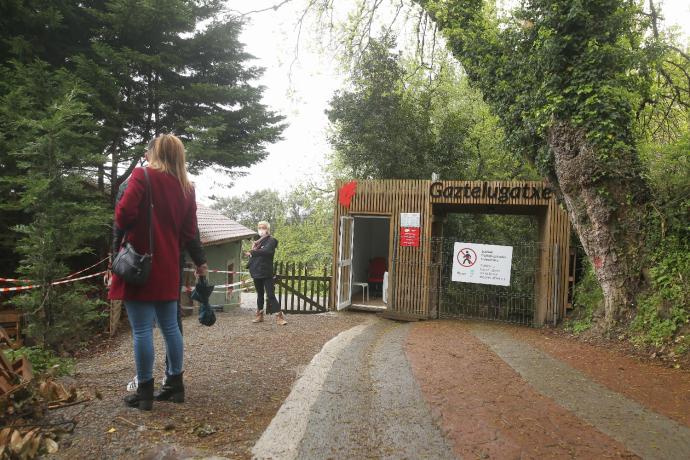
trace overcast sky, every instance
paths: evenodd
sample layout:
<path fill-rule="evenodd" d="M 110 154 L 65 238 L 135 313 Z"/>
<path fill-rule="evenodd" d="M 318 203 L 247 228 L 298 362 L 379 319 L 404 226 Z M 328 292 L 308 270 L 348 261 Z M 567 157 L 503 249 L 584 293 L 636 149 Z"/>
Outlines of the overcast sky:
<path fill-rule="evenodd" d="M 241 36 L 247 51 L 257 58 L 253 63 L 266 69 L 260 84 L 266 87 L 264 94 L 264 103 L 272 109 L 286 116 L 289 126 L 284 132 L 284 140 L 268 146 L 269 156 L 265 161 L 250 168 L 247 175 L 234 181 L 234 186 L 227 188 L 232 181 L 219 174 L 204 174 L 204 180 L 196 180 L 198 196 L 201 202 L 209 203 L 209 196 L 236 196 L 252 190 L 271 188 L 283 193 L 306 181 L 322 181 L 323 170 L 331 150 L 326 139 L 328 121 L 324 112 L 335 90 L 341 86 L 344 77 L 339 75 L 338 66 L 333 56 L 324 55 L 319 49 L 320 38 L 309 28 L 302 31 L 299 47 L 298 60 L 294 61 L 297 38 L 296 23 L 304 0 L 293 0 L 277 10 L 251 14 Z M 690 2 L 686 0 L 666 0 L 662 5 L 667 24 L 680 26 L 686 41 L 690 35 Z M 230 9 L 241 12 L 257 10 L 277 4 L 281 0 L 228 0 L 227 4 Z M 347 4 L 346 0 L 338 0 L 340 5 Z"/>

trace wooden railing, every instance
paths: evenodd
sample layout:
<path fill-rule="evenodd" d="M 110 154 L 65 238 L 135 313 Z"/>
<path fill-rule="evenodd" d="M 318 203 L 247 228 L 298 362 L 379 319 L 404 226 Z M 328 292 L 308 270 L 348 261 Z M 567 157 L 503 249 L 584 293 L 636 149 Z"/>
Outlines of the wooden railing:
<path fill-rule="evenodd" d="M 276 293 L 283 311 L 290 313 L 317 313 L 327 311 L 330 301 L 331 284 L 332 280 L 330 267 L 325 266 L 321 269 L 315 269 L 304 264 L 300 263 L 276 262 L 274 266 Z"/>

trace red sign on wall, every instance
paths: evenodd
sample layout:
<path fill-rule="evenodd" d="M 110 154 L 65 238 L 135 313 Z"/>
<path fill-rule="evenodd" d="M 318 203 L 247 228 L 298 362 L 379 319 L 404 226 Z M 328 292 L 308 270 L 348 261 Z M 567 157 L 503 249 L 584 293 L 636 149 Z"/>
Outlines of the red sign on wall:
<path fill-rule="evenodd" d="M 400 247 L 419 247 L 420 243 L 420 227 L 400 227 Z"/>

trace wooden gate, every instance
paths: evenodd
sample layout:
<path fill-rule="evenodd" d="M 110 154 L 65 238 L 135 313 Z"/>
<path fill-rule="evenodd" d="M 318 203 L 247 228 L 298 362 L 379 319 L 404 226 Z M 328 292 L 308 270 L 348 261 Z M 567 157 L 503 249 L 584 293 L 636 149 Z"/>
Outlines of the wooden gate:
<path fill-rule="evenodd" d="M 281 306 L 282 310 L 288 313 L 313 313 L 326 312 L 330 301 L 331 285 L 331 267 L 324 266 L 322 270 L 312 268 L 302 263 L 275 262 L 274 267 L 276 294 Z"/>

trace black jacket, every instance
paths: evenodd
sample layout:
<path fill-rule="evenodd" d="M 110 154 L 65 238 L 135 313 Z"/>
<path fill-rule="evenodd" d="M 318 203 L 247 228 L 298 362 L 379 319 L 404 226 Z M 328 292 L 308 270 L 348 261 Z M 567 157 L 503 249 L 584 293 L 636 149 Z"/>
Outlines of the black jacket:
<path fill-rule="evenodd" d="M 270 236 L 264 241 L 263 241 L 259 248 L 250 251 L 251 254 L 248 265 L 249 271 L 252 278 L 271 278 L 273 275 L 273 260 L 278 244 L 278 240 Z"/>

